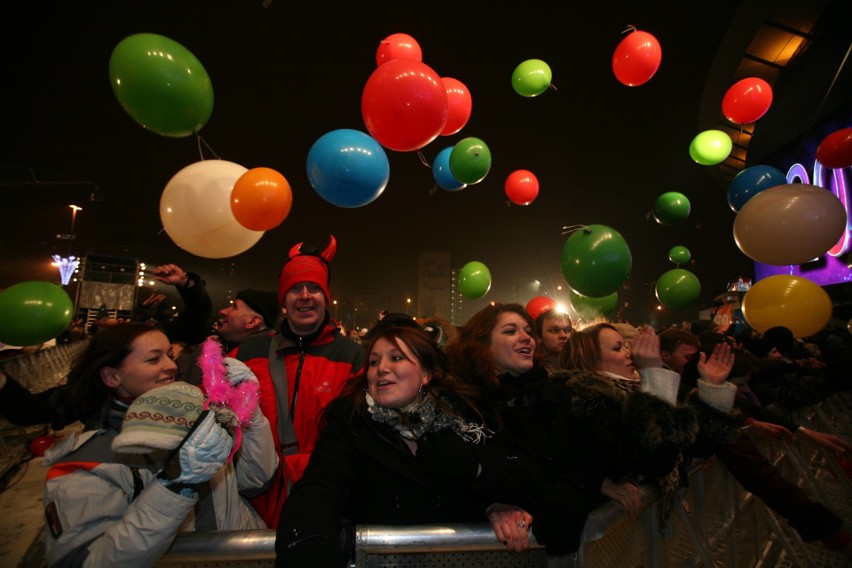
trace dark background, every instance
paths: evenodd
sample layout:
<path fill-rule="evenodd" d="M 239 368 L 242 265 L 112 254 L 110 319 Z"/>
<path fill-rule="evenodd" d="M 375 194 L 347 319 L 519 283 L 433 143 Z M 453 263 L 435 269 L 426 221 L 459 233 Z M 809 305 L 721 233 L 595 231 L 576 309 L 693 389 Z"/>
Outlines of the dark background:
<path fill-rule="evenodd" d="M 710 69 L 735 68 L 743 54 L 720 49 L 736 30 L 738 10 L 753 2 L 605 2 L 573 4 L 467 2 L 385 3 L 261 1 L 159 0 L 147 1 L 83 0 L 63 3 L 27 2 L 3 7 L 3 61 L 0 148 L 2 219 L 0 226 L 0 289 L 25 280 L 59 280 L 49 254 L 70 250 L 55 234 L 69 232 L 71 202 L 80 205 L 71 252 L 137 257 L 151 266 L 171 262 L 204 275 L 219 308 L 244 287 L 276 289 L 278 273 L 290 247 L 298 241 L 324 248 L 330 232 L 338 239 L 338 252 L 332 264 L 332 295 L 340 301 L 339 319 L 366 325 L 379 310 L 408 311 L 407 297 L 416 303 L 419 251 L 449 250 L 455 269 L 474 259 L 489 266 L 494 284 L 484 299 L 468 302 L 464 313 L 471 314 L 487 301 L 520 301 L 563 285 L 560 264 L 564 225 L 605 224 L 620 232 L 632 249 L 633 273 L 619 294 L 621 315 L 635 324 L 657 317 L 660 324 L 694 318 L 738 276 L 752 277 L 752 262 L 738 250 L 731 234 L 735 215 L 726 202 L 726 180 L 715 166 L 700 166 L 689 158 L 689 143 L 701 130 L 718 127 L 722 95 L 732 80 Z M 360 111 L 361 90 L 374 68 L 378 42 L 397 31 L 413 35 L 423 50 L 423 61 L 441 75 L 460 79 L 473 95 L 473 115 L 461 133 L 436 140 L 418 152 L 388 152 L 391 178 L 382 196 L 364 207 L 344 210 L 321 199 L 308 183 L 305 164 L 310 145 L 326 132 L 344 127 L 366 131 Z M 158 211 L 160 193 L 173 175 L 192 162 L 218 157 L 251 168 L 265 166 L 281 172 L 293 187 L 294 201 L 290 216 L 245 253 L 221 261 L 196 257 L 179 249 L 162 229 Z M 159 33 L 181 43 L 203 63 L 213 83 L 215 102 L 212 116 L 197 138 L 166 138 L 142 129 L 120 106 L 109 85 L 108 64 L 112 50 L 124 37 L 141 32 Z M 429 167 L 437 152 L 467 136 L 479 137 L 491 147 L 493 166 L 483 182 L 454 193 L 436 188 Z M 662 65 L 652 81 L 634 89 L 618 83 L 611 70 L 612 53 L 629 24 L 654 34 L 663 48 Z M 674 266 L 666 256 L 673 245 L 685 245 L 693 253 L 690 268 L 703 284 L 701 300 L 686 310 L 656 312 L 655 280 Z M 547 61 L 553 72 L 553 88 L 535 98 L 519 97 L 509 84 L 514 66 L 531 57 Z M 674 226 L 658 225 L 649 214 L 656 197 L 671 190 L 688 196 L 693 209 L 687 221 Z M 539 196 L 529 207 L 509 204 L 502 183 L 515 169 L 533 170 L 542 185 Z M 806 128 L 820 120 L 818 105 L 811 105 L 812 117 L 799 116 Z M 543 283 L 539 293 L 523 286 L 534 279 Z M 95 186 L 103 201 L 87 201 Z M 762 142 L 759 121 L 753 143 Z M 815 98 L 827 92 L 822 81 Z M 783 141 L 768 140 L 770 150 Z"/>

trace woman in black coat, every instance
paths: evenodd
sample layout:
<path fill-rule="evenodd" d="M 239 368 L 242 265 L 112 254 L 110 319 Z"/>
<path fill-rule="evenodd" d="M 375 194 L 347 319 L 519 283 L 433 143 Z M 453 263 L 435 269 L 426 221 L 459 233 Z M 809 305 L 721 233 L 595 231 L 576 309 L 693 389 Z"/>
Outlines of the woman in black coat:
<path fill-rule="evenodd" d="M 490 433 L 477 409 L 469 401 L 465 387 L 447 373 L 445 357 L 430 335 L 417 327 L 384 327 L 367 343 L 368 363 L 365 372 L 349 384 L 340 397 L 330 404 L 324 416 L 325 424 L 303 478 L 294 485 L 284 505 L 277 530 L 276 549 L 278 566 L 346 566 L 352 551 L 349 544 L 341 542 L 341 528 L 348 521 L 355 524 L 400 524 L 480 522 L 488 516 L 497 537 L 514 551 L 528 548 L 527 529 L 533 518 L 518 506 L 492 505 L 501 490 L 508 492 L 518 480 L 511 472 L 491 471 L 490 460 L 481 455 Z"/>
<path fill-rule="evenodd" d="M 582 424 L 572 417 L 570 393 L 562 380 L 555 380 L 547 367 L 543 366 L 536 348 L 538 339 L 533 320 L 520 304 L 494 304 L 481 309 L 459 330 L 456 338 L 445 345 L 452 372 L 475 390 L 477 403 L 494 433 L 488 444 L 488 457 L 496 462 L 486 469 L 508 471 L 518 468 L 526 472 L 531 481 L 515 484 L 511 501 L 531 512 L 534 518 L 532 529 L 538 543 L 545 545 L 547 553 L 554 556 L 568 554 L 577 551 L 588 514 L 599 504 L 604 468 L 588 445 Z"/>

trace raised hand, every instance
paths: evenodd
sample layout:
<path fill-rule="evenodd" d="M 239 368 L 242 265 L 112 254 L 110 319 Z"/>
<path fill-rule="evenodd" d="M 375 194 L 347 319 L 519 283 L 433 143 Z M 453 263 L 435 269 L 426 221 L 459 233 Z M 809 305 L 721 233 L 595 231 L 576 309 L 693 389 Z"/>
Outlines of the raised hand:
<path fill-rule="evenodd" d="M 730 345 L 725 342 L 719 342 L 714 348 L 709 357 L 704 353 L 700 353 L 697 367 L 700 377 L 705 381 L 714 385 L 720 385 L 725 381 L 732 370 L 735 358 Z"/>
<path fill-rule="evenodd" d="M 156 267 L 153 272 L 155 279 L 168 285 L 181 286 L 185 286 L 189 279 L 186 273 L 181 268 L 174 264 L 165 264 Z"/>

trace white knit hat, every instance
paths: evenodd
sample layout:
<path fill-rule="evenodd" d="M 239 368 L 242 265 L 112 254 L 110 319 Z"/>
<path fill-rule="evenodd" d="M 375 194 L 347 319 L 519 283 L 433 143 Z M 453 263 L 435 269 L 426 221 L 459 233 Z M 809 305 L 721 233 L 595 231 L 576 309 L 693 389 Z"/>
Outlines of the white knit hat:
<path fill-rule="evenodd" d="M 129 408 L 125 416 L 121 431 L 112 442 L 112 451 L 137 454 L 147 453 L 157 449 L 168 450 L 176 448 L 190 431 L 204 407 L 205 397 L 199 388 L 181 381 L 176 381 L 167 385 L 153 389 L 136 398 Z"/>

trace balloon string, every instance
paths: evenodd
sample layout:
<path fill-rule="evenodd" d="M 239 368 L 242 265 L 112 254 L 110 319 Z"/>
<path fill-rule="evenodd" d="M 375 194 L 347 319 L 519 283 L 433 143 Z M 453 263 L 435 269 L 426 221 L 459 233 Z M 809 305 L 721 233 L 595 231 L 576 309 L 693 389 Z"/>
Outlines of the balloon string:
<path fill-rule="evenodd" d="M 429 164 L 424 155 L 421 151 L 418 151 L 417 154 L 422 164 L 427 167 L 433 167 Z"/>
<path fill-rule="evenodd" d="M 621 32 L 622 34 L 631 32 L 635 32 L 637 30 L 636 26 L 632 25 L 633 24 L 628 24 L 627 28 Z"/>
<path fill-rule="evenodd" d="M 552 83 L 550 83 L 549 86 L 549 88 L 555 91 L 558 91 L 557 87 Z"/>
<path fill-rule="evenodd" d="M 800 145 L 795 155 L 799 155 L 806 140 L 807 140 L 814 125 L 819 118 L 824 106 L 842 71 L 852 51 L 852 43 L 851 42 L 841 62 L 817 111 L 812 122 L 804 136 L 801 139 Z"/>
<path fill-rule="evenodd" d="M 577 230 L 586 228 L 588 226 L 584 225 L 572 225 L 568 226 L 563 226 L 562 231 L 562 235 L 564 235 L 573 232 Z"/>
<path fill-rule="evenodd" d="M 199 154 L 202 161 L 205 160 L 204 154 L 202 150 L 202 143 L 206 149 L 213 155 L 215 159 L 221 159 L 207 142 L 199 135 L 197 135 L 197 141 Z"/>

